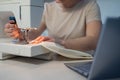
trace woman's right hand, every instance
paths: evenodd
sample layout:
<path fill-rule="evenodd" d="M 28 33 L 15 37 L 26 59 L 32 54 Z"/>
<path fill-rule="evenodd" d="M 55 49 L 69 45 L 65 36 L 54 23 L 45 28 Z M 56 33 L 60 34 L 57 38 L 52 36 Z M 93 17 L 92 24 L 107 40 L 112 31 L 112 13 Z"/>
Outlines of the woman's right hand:
<path fill-rule="evenodd" d="M 4 31 L 8 37 L 11 37 L 17 39 L 15 38 L 20 38 L 20 30 L 13 20 L 10 20 L 6 25 L 5 23 Z"/>

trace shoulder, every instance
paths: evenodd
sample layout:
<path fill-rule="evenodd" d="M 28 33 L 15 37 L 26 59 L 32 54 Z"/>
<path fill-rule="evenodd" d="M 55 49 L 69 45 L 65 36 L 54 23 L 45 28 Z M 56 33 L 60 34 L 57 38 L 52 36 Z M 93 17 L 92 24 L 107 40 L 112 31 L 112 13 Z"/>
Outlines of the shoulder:
<path fill-rule="evenodd" d="M 50 9 L 55 8 L 56 3 L 55 2 L 54 0 L 53 2 L 49 2 L 48 4 L 47 1 L 44 5 L 44 9 Z"/>
<path fill-rule="evenodd" d="M 80 1 L 79 6 L 80 10 L 81 8 L 86 11 L 91 9 L 94 8 L 99 8 L 99 7 L 96 0 L 81 0 L 81 3 Z"/>
<path fill-rule="evenodd" d="M 84 4 L 85 8 L 83 8 L 87 11 L 90 11 L 99 10 L 99 5 L 98 5 L 96 0 L 84 0 Z"/>
<path fill-rule="evenodd" d="M 87 6 L 91 6 L 97 4 L 96 0 L 84 0 L 84 4 Z"/>
<path fill-rule="evenodd" d="M 85 22 L 89 22 L 95 20 L 101 20 L 101 14 L 99 5 L 98 5 L 96 0 L 84 0 L 88 2 L 85 8 L 86 15 L 87 21 Z"/>

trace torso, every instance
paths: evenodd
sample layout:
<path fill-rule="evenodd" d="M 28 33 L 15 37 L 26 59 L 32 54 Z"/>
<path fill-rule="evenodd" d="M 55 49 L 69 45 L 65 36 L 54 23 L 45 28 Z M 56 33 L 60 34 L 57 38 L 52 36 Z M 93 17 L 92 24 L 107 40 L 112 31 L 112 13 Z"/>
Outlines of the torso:
<path fill-rule="evenodd" d="M 59 7 L 59 5 L 57 3 L 53 2 L 45 5 L 46 11 L 45 16 L 45 20 L 47 21 L 45 21 L 47 26 L 48 32 L 49 35 L 55 38 L 64 39 L 71 39 L 80 37 L 85 36 L 86 24 L 85 26 L 86 22 L 86 7 L 84 3 L 84 0 L 83 1 L 83 2 L 78 3 L 75 7 L 71 8 L 72 9 L 65 10 Z"/>

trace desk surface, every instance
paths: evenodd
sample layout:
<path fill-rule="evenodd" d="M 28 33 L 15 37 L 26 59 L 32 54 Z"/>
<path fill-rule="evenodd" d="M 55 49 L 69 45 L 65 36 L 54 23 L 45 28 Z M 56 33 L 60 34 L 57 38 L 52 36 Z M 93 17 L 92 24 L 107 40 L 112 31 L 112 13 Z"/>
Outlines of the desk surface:
<path fill-rule="evenodd" d="M 1 61 L 0 62 L 0 80 L 87 80 L 84 77 L 73 71 L 68 68 L 64 65 L 64 62 L 69 62 L 71 61 L 61 60 L 63 61 L 59 60 L 45 61 L 32 58 L 18 57 L 16 57 L 14 58 Z"/>

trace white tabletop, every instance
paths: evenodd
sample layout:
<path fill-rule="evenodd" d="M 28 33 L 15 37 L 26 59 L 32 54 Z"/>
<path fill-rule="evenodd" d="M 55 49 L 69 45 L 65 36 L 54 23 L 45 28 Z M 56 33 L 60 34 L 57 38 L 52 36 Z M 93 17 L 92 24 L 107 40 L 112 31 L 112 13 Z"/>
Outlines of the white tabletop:
<path fill-rule="evenodd" d="M 87 80 L 84 77 L 73 71 L 68 68 L 64 65 L 64 62 L 71 62 L 67 60 L 59 60 L 45 61 L 32 58 L 18 57 L 14 58 L 1 61 L 0 62 L 0 80 Z M 83 61 L 82 59 L 81 61 Z"/>

